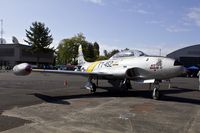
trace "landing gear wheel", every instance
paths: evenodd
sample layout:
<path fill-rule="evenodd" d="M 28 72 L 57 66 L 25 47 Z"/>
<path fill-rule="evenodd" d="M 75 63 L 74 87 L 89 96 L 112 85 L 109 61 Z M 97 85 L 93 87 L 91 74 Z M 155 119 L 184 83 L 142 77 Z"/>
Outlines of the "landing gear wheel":
<path fill-rule="evenodd" d="M 96 88 L 97 88 L 95 83 L 92 83 L 92 89 L 90 91 L 91 93 L 95 93 L 96 92 Z"/>
<path fill-rule="evenodd" d="M 160 96 L 158 89 L 159 88 L 154 88 L 153 90 L 152 97 L 154 100 L 158 100 Z"/>

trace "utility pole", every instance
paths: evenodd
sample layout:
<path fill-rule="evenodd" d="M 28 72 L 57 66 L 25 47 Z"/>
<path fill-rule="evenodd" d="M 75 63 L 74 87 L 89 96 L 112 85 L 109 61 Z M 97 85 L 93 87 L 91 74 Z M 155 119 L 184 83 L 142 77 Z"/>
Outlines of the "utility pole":
<path fill-rule="evenodd" d="M 0 44 L 3 44 L 3 19 L 0 20 L 1 24 L 1 33 L 0 31 L 1 36 L 1 40 Z"/>

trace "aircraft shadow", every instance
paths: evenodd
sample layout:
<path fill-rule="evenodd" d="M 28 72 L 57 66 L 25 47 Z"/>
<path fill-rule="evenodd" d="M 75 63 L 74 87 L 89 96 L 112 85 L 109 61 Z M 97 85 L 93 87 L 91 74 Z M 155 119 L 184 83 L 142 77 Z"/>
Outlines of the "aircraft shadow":
<path fill-rule="evenodd" d="M 44 101 L 49 103 L 60 104 L 70 105 L 70 103 L 66 101 L 65 101 L 62 99 L 55 97 L 42 94 L 38 93 L 33 93 L 28 95 L 33 95 L 38 98 Z"/>
<path fill-rule="evenodd" d="M 123 92 L 125 91 L 114 90 L 113 88 L 109 87 L 102 87 L 100 88 L 108 91 L 102 92 L 97 92 L 93 94 L 80 94 L 76 95 L 58 96 L 50 96 L 39 93 L 36 93 L 30 94 L 44 101 L 49 103 L 60 104 L 70 105 L 70 103 L 65 100 L 71 99 L 86 98 L 97 98 L 116 97 L 137 97 L 141 98 L 152 99 L 152 91 L 150 90 L 138 90 L 134 91 L 134 90 Z M 188 97 L 187 98 L 183 97 L 178 97 L 170 95 L 171 94 L 176 94 L 190 92 L 196 91 L 198 94 L 198 91 L 184 88 L 177 88 L 173 89 L 165 90 L 160 90 L 161 96 L 160 101 L 177 102 L 182 103 L 186 103 L 200 105 L 200 100 Z"/>
<path fill-rule="evenodd" d="M 186 97 L 180 97 L 182 96 L 178 97 L 173 95 L 173 96 L 169 94 L 187 93 L 188 92 L 200 93 L 199 92 L 198 90 L 194 90 L 185 88 L 174 88 L 170 90 L 162 90 L 161 92 L 163 96 L 162 96 L 160 100 L 163 101 L 169 101 L 174 102 L 187 103 L 200 105 L 200 100 L 198 98 L 200 97 L 192 97 L 192 99 L 190 95 L 190 98 L 188 95 L 186 99 Z"/>

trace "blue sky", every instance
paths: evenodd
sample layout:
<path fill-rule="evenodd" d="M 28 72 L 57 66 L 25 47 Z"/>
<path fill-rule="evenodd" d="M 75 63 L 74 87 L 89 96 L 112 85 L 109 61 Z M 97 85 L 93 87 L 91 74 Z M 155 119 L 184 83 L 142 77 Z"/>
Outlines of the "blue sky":
<path fill-rule="evenodd" d="M 12 36 L 16 36 L 21 43 L 24 43 L 22 39 L 25 39 L 25 29 L 29 29 L 33 21 L 39 21 L 45 23 L 45 25 L 51 29 L 51 34 L 53 35 L 54 41 L 52 45 L 56 47 L 61 40 L 65 38 L 69 38 L 81 32 L 85 35 L 87 40 L 91 42 L 99 42 L 101 50 L 105 49 L 109 50 L 114 49 L 124 49 L 122 48 L 138 49 L 144 51 L 149 54 L 159 54 L 159 49 L 162 49 L 162 55 L 164 55 L 175 50 L 189 45 L 200 44 L 200 0 L 1 0 L 0 19 L 3 19 L 4 37 L 8 43 L 11 42 Z"/>

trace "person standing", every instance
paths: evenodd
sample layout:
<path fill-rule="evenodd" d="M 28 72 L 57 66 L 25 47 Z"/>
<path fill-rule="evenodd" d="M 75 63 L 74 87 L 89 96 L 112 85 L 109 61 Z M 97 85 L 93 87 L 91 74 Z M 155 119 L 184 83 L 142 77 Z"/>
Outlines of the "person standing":
<path fill-rule="evenodd" d="M 200 69 L 198 73 L 197 74 L 197 75 L 199 78 L 199 92 L 200 90 Z"/>

